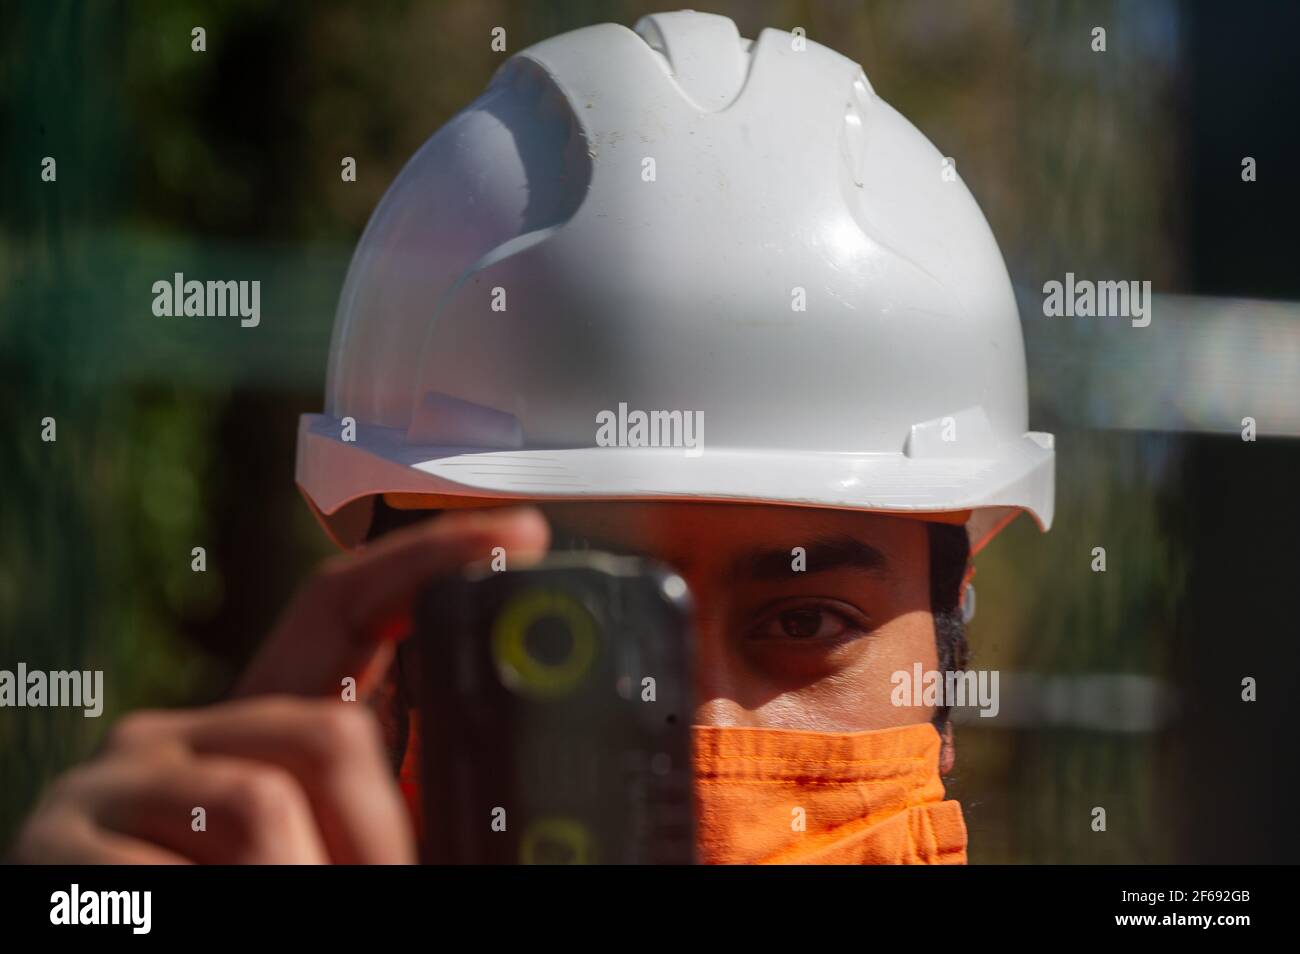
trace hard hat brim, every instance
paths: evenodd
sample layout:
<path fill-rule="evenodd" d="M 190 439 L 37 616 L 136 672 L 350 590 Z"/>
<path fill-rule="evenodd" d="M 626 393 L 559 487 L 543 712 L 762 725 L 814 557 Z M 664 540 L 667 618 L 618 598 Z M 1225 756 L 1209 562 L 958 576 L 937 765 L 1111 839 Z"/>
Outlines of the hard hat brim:
<path fill-rule="evenodd" d="M 1054 449 L 1034 433 L 996 446 L 996 456 L 977 458 L 915 458 L 902 453 L 839 453 L 706 448 L 700 453 L 684 448 L 604 447 L 499 450 L 411 445 L 402 430 L 372 426 L 360 428 L 355 440 L 343 441 L 338 419 L 318 414 L 301 416 L 296 474 L 298 484 L 337 540 L 344 545 L 358 542 L 332 518 L 356 501 L 386 493 L 461 496 L 502 500 L 627 499 L 679 499 L 780 504 L 915 515 L 971 510 L 970 533 L 974 552 L 1019 511 L 1029 512 L 1042 531 L 1049 529 L 1053 516 Z"/>

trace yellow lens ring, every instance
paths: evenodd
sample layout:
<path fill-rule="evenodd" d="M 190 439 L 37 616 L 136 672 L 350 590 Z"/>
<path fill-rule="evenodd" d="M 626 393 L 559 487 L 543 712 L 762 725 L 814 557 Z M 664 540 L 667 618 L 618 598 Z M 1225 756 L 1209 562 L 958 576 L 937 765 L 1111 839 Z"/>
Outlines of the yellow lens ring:
<path fill-rule="evenodd" d="M 526 865 L 543 864 L 538 855 L 539 849 L 544 842 L 559 843 L 569 848 L 573 856 L 572 864 L 591 864 L 594 860 L 591 834 L 585 826 L 575 820 L 564 818 L 542 818 L 531 823 L 526 830 L 520 844 L 520 863 Z"/>
<path fill-rule="evenodd" d="M 553 699 L 565 695 L 581 682 L 595 658 L 597 649 L 596 624 L 589 611 L 570 595 L 561 591 L 533 587 L 516 594 L 497 617 L 492 630 L 492 648 L 494 659 L 504 682 L 512 688 L 539 699 Z M 568 627 L 572 640 L 566 658 L 555 665 L 538 659 L 528 650 L 526 639 L 529 628 L 538 621 L 548 617 L 560 618 Z"/>

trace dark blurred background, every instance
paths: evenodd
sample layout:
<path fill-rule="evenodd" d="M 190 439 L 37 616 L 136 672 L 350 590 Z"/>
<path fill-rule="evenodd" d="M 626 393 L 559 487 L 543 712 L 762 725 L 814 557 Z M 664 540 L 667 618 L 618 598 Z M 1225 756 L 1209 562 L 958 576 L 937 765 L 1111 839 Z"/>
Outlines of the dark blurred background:
<path fill-rule="evenodd" d="M 1046 537 L 1020 519 L 978 560 L 975 666 L 1002 671 L 1003 715 L 959 725 L 952 793 L 965 804 L 973 862 L 1293 862 L 1300 837 L 1284 803 L 1296 789 L 1289 700 L 1300 687 L 1300 634 L 1294 598 L 1300 566 L 1300 272 L 1296 242 L 1300 4 L 1263 2 L 779 2 L 709 3 L 753 38 L 763 27 L 794 28 L 862 63 L 875 89 L 953 158 L 996 232 L 1020 295 L 1031 373 L 1031 426 L 1058 436 L 1057 524 Z M 107 706 L 101 720 L 67 709 L 0 709 L 0 846 L 51 775 L 91 751 L 113 717 L 130 708 L 217 700 L 327 544 L 292 484 L 296 415 L 320 409 L 333 310 L 351 251 L 374 205 L 415 148 L 481 91 L 505 55 L 489 49 L 491 29 L 505 27 L 509 51 L 595 21 L 633 22 L 662 5 L 625 2 L 267 3 L 170 0 L 93 4 L 21 1 L 5 5 L 0 57 L 0 668 L 104 669 Z M 151 314 L 152 283 L 176 273 L 262 280 L 262 323 L 161 321 Z M 1071 272 L 1086 278 L 1151 280 L 1158 295 L 1151 327 L 1042 317 L 1042 284 Z M 40 181 L 42 157 L 57 158 L 57 183 Z M 356 157 L 357 182 L 340 181 L 341 157 Z M 208 572 L 191 572 L 192 547 L 207 548 Z M 1092 806 L 1107 808 L 1107 832 L 1091 831 Z M 1240 701 L 1244 677 L 1258 679 L 1258 702 Z M 1259 441 L 1240 439 L 1244 416 L 1258 420 Z M 57 419 L 57 443 L 40 441 L 45 416 Z M 192 27 L 206 28 L 207 52 L 191 51 Z M 1258 182 L 1241 181 L 1244 156 L 1257 160 Z M 1107 29 L 1107 52 L 1090 49 L 1095 26 Z M 1096 546 L 1107 549 L 1107 573 L 1091 571 Z"/>

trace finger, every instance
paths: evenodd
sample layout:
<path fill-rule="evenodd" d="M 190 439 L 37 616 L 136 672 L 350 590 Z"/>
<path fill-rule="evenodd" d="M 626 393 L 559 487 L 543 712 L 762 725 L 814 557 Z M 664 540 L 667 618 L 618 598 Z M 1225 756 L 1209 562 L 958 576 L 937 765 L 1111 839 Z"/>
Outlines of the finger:
<path fill-rule="evenodd" d="M 299 782 L 311 806 L 332 862 L 347 864 L 406 864 L 415 861 L 415 840 L 406 806 L 393 774 L 379 726 L 372 713 L 356 704 L 330 700 L 305 703 L 293 698 L 267 699 L 271 711 L 265 714 L 250 708 L 219 724 L 197 724 L 185 734 L 195 753 L 220 752 L 272 763 L 291 773 Z"/>
<path fill-rule="evenodd" d="M 330 860 L 340 864 L 397 864 L 415 861 L 415 840 L 405 805 L 392 772 L 377 721 L 369 710 L 354 703 L 273 696 L 236 701 L 207 709 L 136 715 L 125 720 L 112 733 L 116 750 L 160 748 L 175 744 L 200 760 L 213 756 L 253 760 L 291 774 L 304 795 Z"/>
<path fill-rule="evenodd" d="M 454 572 L 473 562 L 489 558 L 494 547 L 503 547 L 511 557 L 527 560 L 542 556 L 549 543 L 549 530 L 543 517 L 534 507 L 482 511 L 457 511 L 391 534 L 332 561 L 297 596 L 242 679 L 235 696 L 284 692 L 303 695 L 338 694 L 342 679 L 351 675 L 361 689 L 382 675 L 392 657 L 391 644 L 375 638 L 376 626 L 391 615 L 409 610 L 420 587 L 434 577 Z"/>
<path fill-rule="evenodd" d="M 220 756 L 199 758 L 174 754 L 168 757 L 107 759 L 81 783 L 76 794 L 97 828 L 160 848 L 200 863 L 245 864 L 325 864 L 329 857 L 304 792 L 291 774 L 275 765 Z"/>
<path fill-rule="evenodd" d="M 151 843 L 98 828 L 85 815 L 73 810 L 60 810 L 40 815 L 22 832 L 15 847 L 13 860 L 20 864 L 123 865 L 132 864 L 166 865 L 191 863 L 190 859 Z"/>

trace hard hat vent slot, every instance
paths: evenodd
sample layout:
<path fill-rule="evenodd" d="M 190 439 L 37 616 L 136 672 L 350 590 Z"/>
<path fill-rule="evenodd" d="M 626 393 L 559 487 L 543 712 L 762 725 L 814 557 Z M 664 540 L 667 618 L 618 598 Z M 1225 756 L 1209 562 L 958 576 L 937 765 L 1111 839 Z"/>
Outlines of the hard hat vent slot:
<path fill-rule="evenodd" d="M 751 59 L 746 41 L 741 38 L 734 22 L 725 16 L 689 11 L 647 15 L 638 21 L 634 29 L 650 48 L 661 55 L 669 67 L 671 76 L 684 95 L 703 111 L 714 112 L 725 109 L 735 101 L 745 84 Z"/>

